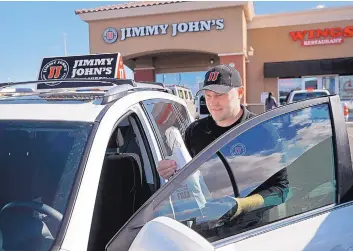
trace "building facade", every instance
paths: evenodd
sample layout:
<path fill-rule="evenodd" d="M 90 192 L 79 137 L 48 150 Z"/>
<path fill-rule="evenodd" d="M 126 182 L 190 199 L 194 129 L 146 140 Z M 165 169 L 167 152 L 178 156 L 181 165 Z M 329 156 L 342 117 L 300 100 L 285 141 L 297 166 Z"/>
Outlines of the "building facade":
<path fill-rule="evenodd" d="M 267 15 L 255 15 L 252 1 L 236 2 L 199 2 L 170 1 L 166 2 L 136 2 L 75 11 L 82 20 L 88 23 L 89 29 L 90 54 L 120 52 L 124 59 L 124 64 L 133 70 L 135 80 L 167 82 L 165 84 L 179 84 L 182 77 L 195 93 L 198 89 L 205 72 L 214 65 L 222 63 L 236 68 L 242 76 L 246 94 L 242 102 L 255 112 L 264 112 L 263 101 L 269 91 L 273 92 L 277 99 L 283 99 L 292 89 L 323 88 L 327 89 L 333 94 L 339 94 L 341 99 L 349 101 L 353 96 L 353 6 L 334 8 L 315 9 L 301 12 Z"/>

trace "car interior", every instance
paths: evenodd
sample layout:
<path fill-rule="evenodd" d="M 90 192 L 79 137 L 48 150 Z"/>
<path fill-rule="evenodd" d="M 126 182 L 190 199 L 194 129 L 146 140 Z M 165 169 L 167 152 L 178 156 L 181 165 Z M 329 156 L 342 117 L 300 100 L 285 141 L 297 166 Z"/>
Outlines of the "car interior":
<path fill-rule="evenodd" d="M 148 199 L 157 190 L 159 185 L 157 173 L 153 163 L 149 149 L 139 127 L 137 116 L 130 114 L 119 122 L 109 141 L 107 148 L 102 170 L 93 217 L 88 250 L 104 250 L 109 241 L 128 220 Z"/>
<path fill-rule="evenodd" d="M 0 250 L 44 250 L 48 250 L 56 236 L 61 223 L 61 217 L 64 212 L 66 205 L 66 200 L 60 200 L 64 197 L 69 195 L 71 187 L 70 183 L 66 183 L 67 191 L 58 191 L 64 175 L 66 168 L 73 169 L 71 165 L 66 165 L 68 156 L 69 156 L 75 139 L 67 132 L 63 131 L 62 132 L 48 129 L 44 130 L 31 128 L 26 129 L 13 128 L 10 130 L 2 131 L 0 137 L 2 144 L 0 144 L 0 154 L 2 162 L 0 180 L 0 189 L 7 192 L 1 194 L 0 201 Z M 73 172 L 71 177 L 71 173 L 67 173 L 67 180 L 73 181 L 76 172 Z M 48 147 L 49 142 L 55 142 L 58 144 L 51 144 L 52 147 Z M 54 215 L 60 215 L 55 219 L 51 218 Z"/>

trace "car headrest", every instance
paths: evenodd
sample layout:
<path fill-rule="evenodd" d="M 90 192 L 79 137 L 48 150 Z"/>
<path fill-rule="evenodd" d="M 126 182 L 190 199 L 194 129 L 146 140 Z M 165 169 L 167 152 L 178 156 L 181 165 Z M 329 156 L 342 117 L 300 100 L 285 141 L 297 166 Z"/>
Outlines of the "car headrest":
<path fill-rule="evenodd" d="M 118 148 L 123 146 L 124 144 L 124 140 L 122 135 L 121 130 L 120 128 L 117 128 L 116 143 Z"/>
<path fill-rule="evenodd" d="M 115 154 L 120 152 L 120 150 L 119 148 L 123 147 L 124 143 L 124 141 L 120 127 L 119 129 L 118 127 L 110 139 L 106 152 L 106 154 Z"/>

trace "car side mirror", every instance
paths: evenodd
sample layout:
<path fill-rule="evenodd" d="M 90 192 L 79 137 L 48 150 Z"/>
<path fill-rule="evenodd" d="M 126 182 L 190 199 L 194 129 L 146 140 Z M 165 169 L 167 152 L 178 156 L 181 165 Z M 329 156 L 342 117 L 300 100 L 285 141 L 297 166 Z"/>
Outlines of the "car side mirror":
<path fill-rule="evenodd" d="M 129 251 L 163 251 L 167 250 L 174 251 L 215 251 L 214 247 L 205 239 L 200 235 L 185 225 L 177 221 L 167 217 L 158 217 L 145 224 L 136 237 L 129 249 Z"/>

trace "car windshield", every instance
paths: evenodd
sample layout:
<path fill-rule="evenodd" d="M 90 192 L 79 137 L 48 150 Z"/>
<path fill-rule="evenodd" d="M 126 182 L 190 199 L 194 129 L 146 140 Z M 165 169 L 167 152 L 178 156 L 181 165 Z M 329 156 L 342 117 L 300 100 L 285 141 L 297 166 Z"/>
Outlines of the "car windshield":
<path fill-rule="evenodd" d="M 306 99 L 316 98 L 319 97 L 325 96 L 329 95 L 325 92 L 306 92 L 304 93 L 296 93 L 293 97 L 293 102 L 300 101 Z"/>
<path fill-rule="evenodd" d="M 62 218 L 67 208 L 70 194 L 93 124 L 79 122 L 17 121 L 0 121 L 0 153 L 1 157 L 0 172 L 0 246 L 0 250 L 7 250 L 46 251 L 51 249 L 60 228 Z"/>

